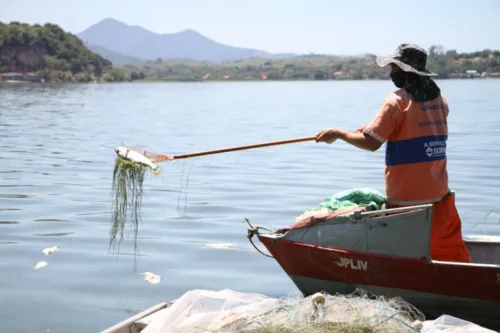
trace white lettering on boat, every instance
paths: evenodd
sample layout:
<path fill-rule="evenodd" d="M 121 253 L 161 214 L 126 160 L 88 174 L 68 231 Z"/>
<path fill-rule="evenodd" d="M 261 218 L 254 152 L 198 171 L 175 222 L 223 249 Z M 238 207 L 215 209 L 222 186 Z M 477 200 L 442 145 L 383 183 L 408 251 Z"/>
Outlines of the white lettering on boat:
<path fill-rule="evenodd" d="M 361 270 L 366 271 L 368 267 L 368 265 L 367 261 L 362 260 L 358 260 L 354 261 L 353 259 L 344 257 L 339 257 L 339 261 L 336 261 L 335 264 L 340 267 L 351 268 L 349 269 L 357 270 Z"/>

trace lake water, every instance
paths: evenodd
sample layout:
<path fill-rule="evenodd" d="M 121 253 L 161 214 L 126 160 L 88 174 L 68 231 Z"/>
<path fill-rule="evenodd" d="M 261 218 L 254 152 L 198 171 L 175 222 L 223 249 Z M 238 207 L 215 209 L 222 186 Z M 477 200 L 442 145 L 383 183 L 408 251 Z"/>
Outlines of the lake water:
<path fill-rule="evenodd" d="M 330 145 L 308 142 L 200 157 L 163 163 L 161 176 L 148 178 L 144 185 L 143 219 L 138 240 L 140 254 L 134 259 L 132 243 L 122 243 L 120 256 L 109 252 L 111 180 L 115 156 L 114 147 L 122 143 L 164 154 L 178 154 L 313 135 L 325 127 L 339 127 L 353 130 L 367 123 L 377 111 L 384 97 L 394 88 L 389 81 L 253 83 L 169 83 L 62 85 L 2 85 L 0 90 L 0 321 L 5 332 L 97 332 L 157 303 L 175 298 L 192 289 L 232 289 L 245 292 L 257 292 L 278 297 L 298 292 L 276 262 L 257 253 L 247 241 L 244 217 L 259 225 L 274 228 L 286 227 L 305 209 L 340 191 L 355 187 L 373 187 L 383 192 L 384 147 L 375 153 L 365 152 L 341 142 Z M 455 191 L 465 234 L 500 235 L 498 215 L 485 216 L 500 203 L 499 193 L 500 133 L 500 80 L 438 81 L 450 104 L 449 174 L 451 186 Z M 140 273 L 147 271 L 161 275 L 163 280 L 157 285 L 147 284 Z M 202 243 L 233 243 L 241 248 L 222 249 L 206 247 Z M 59 251 L 50 256 L 42 255 L 42 249 L 59 245 Z M 32 268 L 41 259 L 49 264 L 38 271 Z"/>

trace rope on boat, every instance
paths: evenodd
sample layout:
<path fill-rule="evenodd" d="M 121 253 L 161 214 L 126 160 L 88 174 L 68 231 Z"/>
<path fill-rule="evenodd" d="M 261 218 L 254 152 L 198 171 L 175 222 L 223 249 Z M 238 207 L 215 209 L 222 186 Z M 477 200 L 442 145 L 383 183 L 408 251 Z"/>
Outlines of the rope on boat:
<path fill-rule="evenodd" d="M 250 228 L 248 230 L 247 237 L 252 245 L 258 252 L 267 257 L 275 259 L 274 258 L 274 257 L 263 252 L 255 245 L 252 239 L 255 235 L 258 235 L 259 231 L 259 229 L 265 230 L 271 232 L 273 232 L 273 230 L 268 229 L 264 227 L 256 226 L 254 227 L 248 219 L 249 218 L 245 218 L 245 220 L 248 224 Z"/>

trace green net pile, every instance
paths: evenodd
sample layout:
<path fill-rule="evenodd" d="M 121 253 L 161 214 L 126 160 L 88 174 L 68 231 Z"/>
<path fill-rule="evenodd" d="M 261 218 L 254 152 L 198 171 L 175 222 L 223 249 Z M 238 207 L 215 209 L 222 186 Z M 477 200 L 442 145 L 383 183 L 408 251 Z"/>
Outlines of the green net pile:
<path fill-rule="evenodd" d="M 307 212 L 319 210 L 323 209 L 327 209 L 331 211 L 346 207 L 357 206 L 361 207 L 372 206 L 378 211 L 386 199 L 385 195 L 375 189 L 369 188 L 358 188 L 356 189 L 351 189 L 340 192 L 329 198 L 326 198 L 325 201 L 305 211 Z"/>
<path fill-rule="evenodd" d="M 382 206 L 386 201 L 386 196 L 377 190 L 370 188 L 356 188 L 343 191 L 325 199 L 324 201 L 317 205 L 305 210 L 297 219 L 301 219 L 318 213 L 327 213 L 336 211 L 343 208 L 352 207 L 371 207 L 375 210 L 380 210 Z"/>

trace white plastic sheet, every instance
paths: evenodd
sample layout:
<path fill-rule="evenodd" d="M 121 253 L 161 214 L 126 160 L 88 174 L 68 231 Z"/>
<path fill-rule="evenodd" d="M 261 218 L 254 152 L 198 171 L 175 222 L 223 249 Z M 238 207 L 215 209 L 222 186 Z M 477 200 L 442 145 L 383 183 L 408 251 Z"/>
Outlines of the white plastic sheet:
<path fill-rule="evenodd" d="M 156 316 L 142 333 L 148 333 L 199 332 L 205 329 L 213 330 L 225 328 L 246 321 L 264 311 L 274 308 L 279 299 L 268 297 L 260 294 L 244 293 L 237 292 L 225 289 L 221 291 L 193 290 L 188 292 L 174 302 L 174 304 L 165 311 L 162 316 Z"/>
<path fill-rule="evenodd" d="M 443 315 L 438 318 L 434 320 L 429 320 L 424 322 L 421 333 L 496 333 L 495 331 L 484 328 L 476 324 L 448 315 Z"/>

